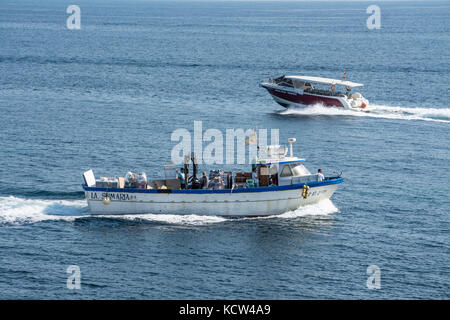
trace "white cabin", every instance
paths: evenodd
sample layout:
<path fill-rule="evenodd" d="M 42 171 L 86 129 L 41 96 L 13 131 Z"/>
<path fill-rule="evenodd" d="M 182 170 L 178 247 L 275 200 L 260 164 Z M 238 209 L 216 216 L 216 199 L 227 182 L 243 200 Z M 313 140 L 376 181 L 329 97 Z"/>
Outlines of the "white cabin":
<path fill-rule="evenodd" d="M 276 185 L 283 186 L 304 183 L 315 182 L 319 181 L 319 174 L 312 174 L 304 165 L 305 159 L 298 158 L 293 156 L 292 144 L 296 141 L 293 137 L 289 139 L 290 149 L 290 156 L 286 156 L 288 150 L 286 147 L 277 145 L 267 146 L 266 157 L 257 159 L 256 165 L 258 168 L 258 174 L 260 181 L 260 186 L 264 186 L 265 182 L 260 180 L 265 176 L 271 177 L 272 181 L 276 179 Z"/>

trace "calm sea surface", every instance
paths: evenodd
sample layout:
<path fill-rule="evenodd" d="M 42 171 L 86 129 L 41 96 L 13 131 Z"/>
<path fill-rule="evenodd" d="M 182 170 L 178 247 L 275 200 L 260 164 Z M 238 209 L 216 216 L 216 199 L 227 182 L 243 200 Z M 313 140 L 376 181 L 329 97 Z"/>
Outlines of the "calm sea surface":
<path fill-rule="evenodd" d="M 0 1 L 0 299 L 72 299 L 371 299 L 450 298 L 449 246 L 450 190 L 450 2 L 380 2 L 381 30 L 366 28 L 368 2 L 201 2 L 77 1 L 81 9 L 81 30 L 66 29 L 67 9 L 72 1 Z M 193 132 L 194 120 L 201 120 L 205 129 L 254 128 L 280 129 L 280 142 L 296 136 L 295 155 L 306 158 L 310 171 L 322 168 L 326 174 L 343 171 L 344 182 L 331 200 L 274 217 L 230 220 L 218 217 L 155 215 L 112 217 L 89 217 L 82 190 L 82 172 L 92 167 L 97 176 L 122 176 L 129 170 L 145 171 L 151 179 L 162 175 L 162 166 L 170 162 L 172 132 L 181 127 Z M 258 85 L 263 79 L 284 74 L 300 74 L 339 78 L 345 70 L 348 79 L 366 84 L 362 92 L 378 110 L 369 114 L 316 107 L 284 110 Z M 66 289 L 67 267 L 74 264 L 81 268 L 81 290 Z M 377 265 L 381 271 L 381 290 L 369 290 L 366 285 L 368 265 Z M 219 165 L 200 169 L 224 168 L 236 169 L 241 167 Z"/>

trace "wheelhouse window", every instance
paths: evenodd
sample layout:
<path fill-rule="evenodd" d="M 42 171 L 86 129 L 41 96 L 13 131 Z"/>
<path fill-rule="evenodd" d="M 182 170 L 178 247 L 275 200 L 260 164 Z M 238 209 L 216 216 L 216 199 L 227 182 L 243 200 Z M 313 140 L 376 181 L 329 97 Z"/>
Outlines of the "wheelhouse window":
<path fill-rule="evenodd" d="M 292 171 L 290 165 L 285 165 L 281 173 L 280 172 L 280 177 L 287 177 L 292 176 Z"/>
<path fill-rule="evenodd" d="M 295 164 L 290 164 L 291 169 L 293 174 L 293 176 L 304 176 L 309 175 L 311 174 L 307 168 L 303 165 L 299 163 L 293 163 Z"/>

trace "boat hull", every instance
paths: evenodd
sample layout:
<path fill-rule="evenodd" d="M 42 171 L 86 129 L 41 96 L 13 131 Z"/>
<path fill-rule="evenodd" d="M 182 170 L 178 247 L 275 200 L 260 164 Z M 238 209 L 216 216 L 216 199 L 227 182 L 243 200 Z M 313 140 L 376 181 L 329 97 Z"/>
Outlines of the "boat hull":
<path fill-rule="evenodd" d="M 252 188 L 229 190 L 181 190 L 127 189 L 111 189 L 83 186 L 90 211 L 94 214 L 108 215 L 133 214 L 191 214 L 235 217 L 252 216 L 264 216 L 280 214 L 300 207 L 305 205 L 312 204 L 331 197 L 341 182 L 342 178 L 338 178 L 320 182 L 308 183 L 310 189 L 306 199 L 302 196 L 303 184 L 296 185 Z M 107 195 L 111 202 L 105 205 L 103 200 Z"/>
<path fill-rule="evenodd" d="M 308 105 L 321 104 L 327 106 L 344 107 L 345 101 L 340 101 L 344 99 L 337 97 L 325 97 L 317 95 L 307 94 L 301 94 L 293 92 L 276 89 L 270 88 L 266 88 L 276 102 L 283 106 L 286 104 L 289 105 L 298 105 L 296 106 L 304 105 Z"/>

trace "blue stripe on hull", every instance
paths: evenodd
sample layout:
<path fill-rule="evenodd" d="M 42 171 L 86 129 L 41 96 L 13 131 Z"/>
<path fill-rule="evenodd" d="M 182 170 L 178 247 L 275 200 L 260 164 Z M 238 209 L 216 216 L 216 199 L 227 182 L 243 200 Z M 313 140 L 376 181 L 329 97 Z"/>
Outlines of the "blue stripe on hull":
<path fill-rule="evenodd" d="M 311 188 L 318 187 L 335 184 L 339 184 L 343 182 L 343 178 L 335 178 L 331 179 L 318 182 L 313 182 L 298 184 L 282 186 L 256 187 L 252 188 L 226 189 L 215 190 L 203 189 L 187 189 L 183 190 L 177 189 L 168 189 L 163 193 L 184 194 L 203 194 L 226 193 L 234 193 L 257 192 L 266 192 L 288 190 L 297 189 L 301 189 L 306 184 Z M 135 193 L 162 193 L 161 190 L 154 189 L 115 188 L 93 187 L 89 187 L 83 184 L 83 189 L 86 191 L 101 191 L 114 192 Z"/>

